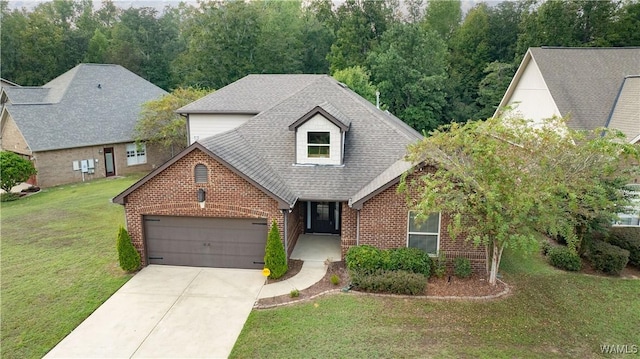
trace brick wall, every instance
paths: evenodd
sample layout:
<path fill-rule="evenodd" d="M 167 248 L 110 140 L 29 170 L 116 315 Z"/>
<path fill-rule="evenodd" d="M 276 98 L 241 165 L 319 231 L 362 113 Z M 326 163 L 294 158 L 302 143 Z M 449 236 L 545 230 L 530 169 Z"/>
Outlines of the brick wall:
<path fill-rule="evenodd" d="M 146 256 L 143 240 L 144 236 L 143 215 L 159 215 L 205 217 L 250 218 L 266 218 L 269 224 L 275 219 L 283 236 L 284 222 L 282 213 L 275 200 L 201 151 L 196 149 L 179 160 L 155 176 L 138 188 L 127 197 L 125 207 L 127 228 L 131 237 L 133 244 L 140 253 L 146 266 Z M 208 167 L 208 183 L 195 183 L 194 174 L 194 166 L 201 163 Z M 197 200 L 197 193 L 200 188 L 207 190 L 205 208 L 201 208 Z M 297 226 L 295 216 L 290 216 L 289 227 L 290 239 L 296 231 Z"/>
<path fill-rule="evenodd" d="M 408 214 L 409 208 L 404 194 L 397 194 L 397 185 L 394 185 L 364 203 L 363 207 L 360 212 L 360 232 L 359 245 L 370 245 L 385 249 L 390 248 L 407 247 Z M 470 259 L 474 272 L 479 273 L 486 273 L 485 264 L 486 256 L 484 246 L 477 247 L 467 242 L 460 236 L 453 240 L 447 230 L 451 219 L 449 215 L 442 213 L 440 232 L 440 251 L 444 252 L 449 262 L 458 257 L 465 257 Z M 355 230 L 347 231 L 347 223 L 355 223 L 356 210 L 348 209 L 343 212 L 343 228 L 342 251 L 344 256 L 349 247 L 355 245 Z"/>
<path fill-rule="evenodd" d="M 0 138 L 1 142 L 1 149 L 17 153 L 24 155 L 31 155 L 31 151 L 28 146 L 23 136 L 11 116 L 6 116 L 6 122 L 3 124 L 2 131 Z"/>
<path fill-rule="evenodd" d="M 39 152 L 34 154 L 35 160 L 34 164 L 38 170 L 37 179 L 37 184 L 42 187 L 48 187 L 63 184 L 83 181 L 82 171 L 73 171 L 72 162 L 89 159 L 93 159 L 97 160 L 93 174 L 85 173 L 84 178 L 85 181 L 106 177 L 104 149 L 113 147 L 116 175 L 125 175 L 140 172 L 148 172 L 162 164 L 170 158 L 170 154 L 166 151 L 157 146 L 147 145 L 147 162 L 144 164 L 127 166 L 126 149 L 126 143 L 96 146 L 92 146 L 69 149 Z"/>

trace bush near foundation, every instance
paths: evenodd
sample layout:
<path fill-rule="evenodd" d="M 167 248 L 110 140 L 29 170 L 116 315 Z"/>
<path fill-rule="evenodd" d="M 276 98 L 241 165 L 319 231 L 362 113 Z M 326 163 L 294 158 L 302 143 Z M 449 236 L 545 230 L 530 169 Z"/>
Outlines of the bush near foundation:
<path fill-rule="evenodd" d="M 454 260 L 454 275 L 459 278 L 465 278 L 470 277 L 472 273 L 472 269 L 470 260 L 467 258 L 461 257 L 459 257 Z"/>
<path fill-rule="evenodd" d="M 279 229 L 277 224 L 274 220 L 268 235 L 264 259 L 266 268 L 270 270 L 269 278 L 273 279 L 277 279 L 283 276 L 287 272 L 288 268 L 287 258 L 283 244 L 280 235 Z"/>
<path fill-rule="evenodd" d="M 378 270 L 371 273 L 367 273 L 355 271 L 351 273 L 352 284 L 358 289 L 364 291 L 371 292 L 410 295 L 415 295 L 424 294 L 427 283 L 427 278 L 425 275 L 402 270 L 395 270 L 391 271 L 385 270 Z"/>
<path fill-rule="evenodd" d="M 425 275 L 428 276 L 430 272 L 430 268 L 431 260 L 427 253 L 419 249 L 406 247 L 382 250 L 369 245 L 363 245 L 350 248 L 345 257 L 347 267 L 351 272 L 353 270 L 365 273 L 373 273 L 379 270 L 391 271 L 402 270 Z"/>
<path fill-rule="evenodd" d="M 121 226 L 118 233 L 117 240 L 117 248 L 119 261 L 119 265 L 124 271 L 131 272 L 136 270 L 140 267 L 141 263 L 140 255 L 135 248 L 132 243 L 129 235 L 125 228 Z"/>

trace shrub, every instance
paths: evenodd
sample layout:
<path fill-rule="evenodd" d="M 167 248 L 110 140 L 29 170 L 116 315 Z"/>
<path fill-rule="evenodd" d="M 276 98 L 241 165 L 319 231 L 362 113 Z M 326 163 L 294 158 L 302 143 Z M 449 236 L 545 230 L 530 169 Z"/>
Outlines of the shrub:
<path fill-rule="evenodd" d="M 384 269 L 389 270 L 403 270 L 424 275 L 428 277 L 430 273 L 430 267 L 431 261 L 429 255 L 421 249 L 404 247 L 403 248 L 399 248 L 387 250 L 388 252 L 388 257 L 384 258 L 387 262 Z"/>
<path fill-rule="evenodd" d="M 330 279 L 331 283 L 336 286 L 340 284 L 340 277 L 338 275 L 334 274 L 330 277 Z"/>
<path fill-rule="evenodd" d="M 541 251 L 544 256 L 548 255 L 549 250 L 553 247 L 549 242 L 548 240 L 544 240 L 541 245 Z"/>
<path fill-rule="evenodd" d="M 610 232 L 609 243 L 629 251 L 629 263 L 637 267 L 640 267 L 640 227 L 613 227 Z"/>
<path fill-rule="evenodd" d="M 589 254 L 589 258 L 594 269 L 610 274 L 619 275 L 626 265 L 629 259 L 629 251 L 605 242 L 596 240 L 592 242 Z"/>
<path fill-rule="evenodd" d="M 37 172 L 32 163 L 32 162 L 13 152 L 5 151 L 0 151 L 0 188 L 9 193 L 13 187 L 20 183 L 28 180 L 30 176 L 35 175 Z"/>
<path fill-rule="evenodd" d="M 432 266 L 433 270 L 432 274 L 439 278 L 441 278 L 445 275 L 447 270 L 446 263 L 446 257 L 444 253 L 445 252 L 440 252 L 440 254 L 436 257 L 431 258 L 432 260 Z"/>
<path fill-rule="evenodd" d="M 290 297 L 292 298 L 299 297 L 300 293 L 298 289 L 294 289 L 290 291 Z"/>
<path fill-rule="evenodd" d="M 349 248 L 345 256 L 346 267 L 351 271 L 357 271 L 367 273 L 372 273 L 379 269 L 383 269 L 385 265 L 380 249 L 369 245 L 362 245 Z"/>
<path fill-rule="evenodd" d="M 460 278 L 466 278 L 470 276 L 471 276 L 472 272 L 471 263 L 469 259 L 463 257 L 459 257 L 454 260 L 454 275 Z"/>
<path fill-rule="evenodd" d="M 272 223 L 268 236 L 266 245 L 264 261 L 265 261 L 265 267 L 270 270 L 269 278 L 273 279 L 277 279 L 283 276 L 287 272 L 288 268 L 287 258 L 281 238 L 278 226 L 275 220 Z"/>
<path fill-rule="evenodd" d="M 421 274 L 400 270 L 394 271 L 378 270 L 372 273 L 359 272 L 357 271 L 351 274 L 353 284 L 360 290 L 374 292 L 380 292 L 397 294 L 414 295 L 423 294 L 425 290 L 427 282 L 427 277 Z"/>
<path fill-rule="evenodd" d="M 16 193 L 10 192 L 6 192 L 1 194 L 0 195 L 0 202 L 9 202 L 17 200 L 20 198 L 20 195 Z"/>
<path fill-rule="evenodd" d="M 129 272 L 137 270 L 140 267 L 141 263 L 140 255 L 135 248 L 132 243 L 129 235 L 125 228 L 121 226 L 118 233 L 117 240 L 117 247 L 119 262 L 120 267 L 124 270 Z"/>
<path fill-rule="evenodd" d="M 567 247 L 563 246 L 558 246 L 549 249 L 548 254 L 549 261 L 551 265 L 557 268 L 570 271 L 579 271 L 581 268 L 581 261 L 580 257 L 576 252 L 571 250 Z"/>

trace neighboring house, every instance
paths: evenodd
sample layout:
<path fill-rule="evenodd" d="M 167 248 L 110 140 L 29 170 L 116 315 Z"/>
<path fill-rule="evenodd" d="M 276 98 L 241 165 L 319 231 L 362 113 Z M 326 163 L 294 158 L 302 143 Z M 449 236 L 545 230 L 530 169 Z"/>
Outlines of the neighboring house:
<path fill-rule="evenodd" d="M 326 75 L 250 75 L 176 111 L 187 116 L 191 146 L 114 198 L 114 202 L 125 205 L 127 229 L 144 263 L 221 267 L 262 268 L 268 227 L 273 220 L 278 223 L 287 253 L 291 254 L 300 234 L 307 233 L 340 236 L 343 257 L 350 246 L 367 244 L 381 248 L 418 247 L 433 255 L 443 252 L 451 259 L 462 256 L 470 258 L 475 271 L 485 271 L 485 251 L 459 239 L 453 242 L 447 231 L 449 215 L 434 213 L 423 223 L 417 223 L 406 202 L 406 195 L 396 193 L 400 176 L 407 171 L 419 171 L 403 160 L 407 145 L 421 139 L 421 135 L 390 113 L 382 111 L 340 83 Z"/>
<path fill-rule="evenodd" d="M 524 118 L 537 121 L 555 116 L 569 116 L 568 126 L 577 130 L 592 130 L 603 127 L 620 130 L 630 143 L 638 143 L 640 139 L 640 47 L 608 48 L 578 48 L 543 47 L 529 49 L 525 55 L 498 108 L 496 115 L 509 105 L 515 106 L 513 111 Z M 620 225 L 640 225 L 640 207 L 637 214 L 629 215 L 621 215 Z"/>
<path fill-rule="evenodd" d="M 615 128 L 624 132 L 629 141 L 640 136 L 640 57 L 640 47 L 614 48 L 576 48 L 542 47 L 529 49 L 525 55 L 498 108 L 497 114 L 507 105 L 516 105 L 515 111 L 525 118 L 537 121 L 554 116 L 570 116 L 568 127 L 580 130 L 591 130 L 601 127 Z"/>
<path fill-rule="evenodd" d="M 19 87 L 21 86 L 17 84 L 6 79 L 2 78 L 0 78 L 0 87 Z"/>
<path fill-rule="evenodd" d="M 36 179 L 38 185 L 44 187 L 111 176 L 151 170 L 168 160 L 170 156 L 162 149 L 134 143 L 133 132 L 143 103 L 159 98 L 165 91 L 119 65 L 81 64 L 40 87 L 3 87 L 0 93 L 0 101 L 3 105 L 0 125 L 2 150 L 12 151 L 31 159 L 38 172 Z"/>

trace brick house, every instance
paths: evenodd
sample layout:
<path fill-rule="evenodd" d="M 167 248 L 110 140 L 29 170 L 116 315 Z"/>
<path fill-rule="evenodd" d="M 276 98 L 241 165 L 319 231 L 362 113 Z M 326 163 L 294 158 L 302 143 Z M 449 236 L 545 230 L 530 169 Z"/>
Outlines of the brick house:
<path fill-rule="evenodd" d="M 170 153 L 156 146 L 134 143 L 133 133 L 143 103 L 159 98 L 165 91 L 119 65 L 81 64 L 40 87 L 2 87 L 0 94 L 2 109 L 0 116 L 0 145 L 2 150 L 14 152 L 32 160 L 38 173 L 33 184 L 45 187 L 137 172 L 147 172 L 163 163 L 170 158 Z"/>
<path fill-rule="evenodd" d="M 403 160 L 407 145 L 420 139 L 421 135 L 388 112 L 381 110 L 327 75 L 250 75 L 178 110 L 187 117 L 190 146 L 114 198 L 114 202 L 124 205 L 128 231 L 145 264 L 161 264 L 248 268 L 262 268 L 267 231 L 272 220 L 278 224 L 286 251 L 290 255 L 300 235 L 308 233 L 339 237 L 343 256 L 350 246 L 368 244 L 382 248 L 419 247 L 434 256 L 443 251 L 449 259 L 461 256 L 471 259 L 475 271 L 485 271 L 485 251 L 459 239 L 453 242 L 446 230 L 449 217 L 435 212 L 423 223 L 415 223 L 404 194 L 397 194 L 397 188 L 401 175 L 408 171 L 421 171 Z"/>

